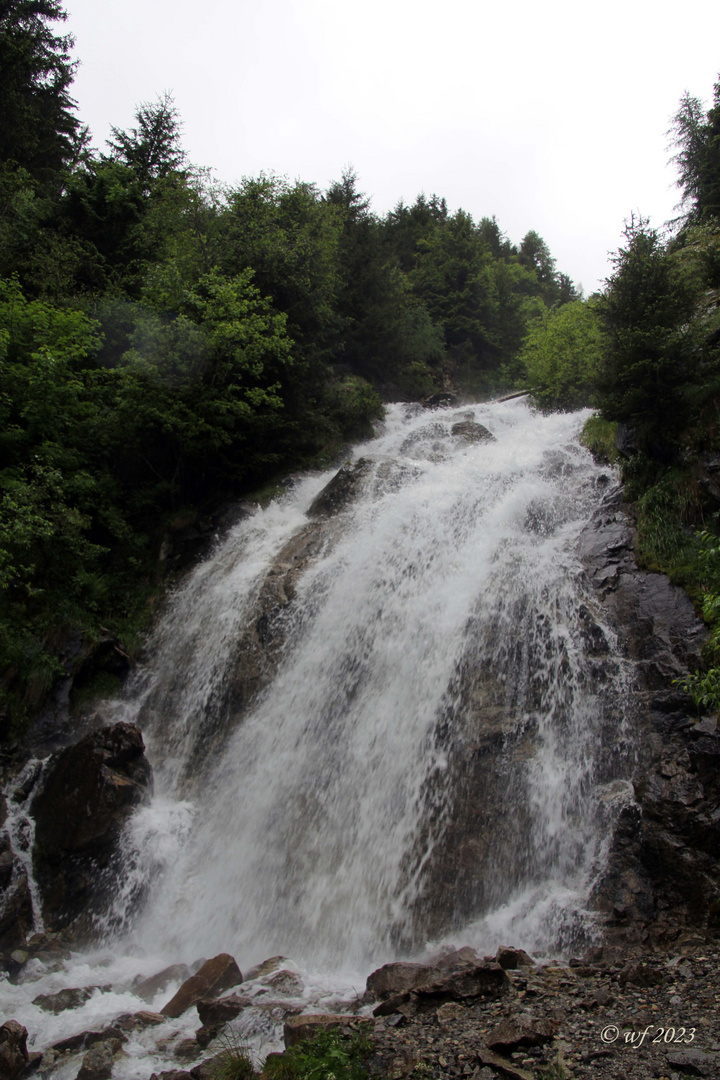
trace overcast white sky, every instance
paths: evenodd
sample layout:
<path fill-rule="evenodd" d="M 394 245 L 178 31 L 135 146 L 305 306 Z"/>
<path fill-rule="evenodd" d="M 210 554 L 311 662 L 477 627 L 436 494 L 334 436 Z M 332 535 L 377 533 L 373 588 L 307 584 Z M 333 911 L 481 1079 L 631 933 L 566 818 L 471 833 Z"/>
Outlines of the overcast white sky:
<path fill-rule="evenodd" d="M 542 234 L 562 270 L 590 294 L 609 273 L 608 254 L 618 248 L 624 219 L 640 209 L 659 227 L 671 216 L 678 198 L 665 135 L 685 89 L 709 105 L 720 68 L 720 3 L 716 0 L 607 0 L 603 3 L 562 0 L 447 0 L 432 4 L 422 0 L 190 0 L 64 0 L 81 65 L 73 88 L 81 117 L 102 149 L 110 126 L 132 127 L 135 106 L 170 90 L 184 122 L 184 145 L 194 165 L 211 166 L 219 179 L 230 182 L 265 171 L 314 182 L 323 190 L 351 163 L 378 214 L 423 192 L 446 197 L 451 211 L 461 207 L 477 218 L 495 215 L 502 230 L 517 244 L 530 228 Z"/>

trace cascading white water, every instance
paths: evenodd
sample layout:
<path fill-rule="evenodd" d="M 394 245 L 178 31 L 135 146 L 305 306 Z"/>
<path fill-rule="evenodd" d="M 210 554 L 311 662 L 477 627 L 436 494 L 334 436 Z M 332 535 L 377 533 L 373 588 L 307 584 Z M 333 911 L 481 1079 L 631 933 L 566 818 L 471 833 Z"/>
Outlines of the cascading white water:
<path fill-rule="evenodd" d="M 325 532 L 320 550 L 297 580 L 297 593 L 282 615 L 283 642 L 274 677 L 245 710 L 233 709 L 232 672 L 240 629 L 252 618 L 266 577 L 283 545 L 304 525 L 311 501 L 333 474 L 306 478 L 288 496 L 240 524 L 177 593 L 152 645 L 149 667 L 121 714 L 142 724 L 156 773 L 156 802 L 136 815 L 127 836 L 128 874 L 115 916 L 144 888 L 145 908 L 130 930 L 134 941 L 177 960 L 227 950 L 249 962 L 280 951 L 319 968 L 362 967 L 420 947 L 427 936 L 465 927 L 465 942 L 503 934 L 534 948 L 557 948 L 569 907 L 581 908 L 607 836 L 607 785 L 626 774 L 624 680 L 610 632 L 603 628 L 605 680 L 589 661 L 583 635 L 589 606 L 575 550 L 576 537 L 603 496 L 599 469 L 576 441 L 585 414 L 542 416 L 520 400 L 428 413 L 414 406 L 391 406 L 382 434 L 353 453 L 370 461 L 361 492 Z M 474 792 L 492 784 L 504 811 L 488 829 L 470 818 Z M 497 753 L 486 782 L 466 765 L 495 724 Z M 450 428 L 472 414 L 496 439 L 471 444 Z M 462 848 L 464 882 L 443 918 L 443 889 Z M 483 862 L 473 867 L 459 834 L 474 831 Z"/>

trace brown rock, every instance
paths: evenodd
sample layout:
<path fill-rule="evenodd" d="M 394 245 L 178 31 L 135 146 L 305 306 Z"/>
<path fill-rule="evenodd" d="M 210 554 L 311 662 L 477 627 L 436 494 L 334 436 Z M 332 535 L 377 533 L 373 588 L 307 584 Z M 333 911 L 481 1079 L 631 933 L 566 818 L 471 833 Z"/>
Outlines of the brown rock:
<path fill-rule="evenodd" d="M 306 1014 L 288 1018 L 284 1025 L 284 1039 L 286 1050 L 298 1043 L 311 1038 L 319 1031 L 339 1028 L 350 1031 L 368 1027 L 372 1031 L 373 1021 L 369 1018 L 336 1014 Z"/>
<path fill-rule="evenodd" d="M 507 992 L 511 983 L 504 969 L 495 961 L 466 967 L 458 971 L 443 975 L 439 978 L 416 987 L 415 991 L 419 998 L 440 998 L 444 1000 L 462 1000 L 467 998 L 488 997 L 497 997 Z"/>
<path fill-rule="evenodd" d="M 245 973 L 245 981 L 253 980 L 262 976 L 267 975 L 279 969 L 283 963 L 287 961 L 286 957 L 279 955 L 267 959 L 260 964 L 255 966 Z"/>
<path fill-rule="evenodd" d="M 510 947 L 499 947 L 495 959 L 506 970 L 516 970 L 521 967 L 535 967 L 534 962 L 528 954 L 523 950 Z"/>
<path fill-rule="evenodd" d="M 102 992 L 108 992 L 113 988 L 109 985 L 72 988 L 66 988 L 52 995 L 39 995 L 34 998 L 32 1003 L 44 1011 L 57 1015 L 63 1011 L 79 1008 L 98 990 Z"/>
<path fill-rule="evenodd" d="M 150 1080 L 193 1080 L 192 1073 L 181 1070 L 168 1070 L 159 1074 L 153 1073 L 150 1078 Z"/>
<path fill-rule="evenodd" d="M 660 985 L 664 982 L 665 974 L 662 970 L 646 964 L 639 962 L 629 964 L 622 970 L 619 976 L 619 981 L 622 986 L 628 983 L 639 987 L 646 988 Z"/>
<path fill-rule="evenodd" d="M 197 1057 L 202 1047 L 195 1038 L 187 1038 L 180 1041 L 174 1048 L 174 1056 L 180 1059 L 190 1060 Z"/>
<path fill-rule="evenodd" d="M 491 1067 L 494 1073 L 509 1080 L 533 1080 L 532 1074 L 523 1069 L 519 1068 L 508 1061 L 489 1050 L 480 1050 L 477 1055 L 478 1064 Z"/>
<path fill-rule="evenodd" d="M 405 993 L 395 994 L 381 1002 L 373 1011 L 373 1016 L 378 1017 L 388 1016 L 398 1012 L 401 1006 L 410 1000 L 412 996 L 410 992 L 403 992 Z"/>
<path fill-rule="evenodd" d="M 422 984 L 443 973 L 435 967 L 421 964 L 404 962 L 392 962 L 384 965 L 372 973 L 367 980 L 366 988 L 380 998 L 385 998 L 415 989 Z"/>
<path fill-rule="evenodd" d="M 449 1002 L 444 1004 L 437 1009 L 436 1016 L 438 1022 L 440 1026 L 445 1026 L 455 1021 L 464 1019 L 467 1015 L 467 1007 L 456 1002 Z"/>
<path fill-rule="evenodd" d="M 522 1047 L 540 1046 L 552 1039 L 555 1033 L 555 1028 L 549 1021 L 540 1019 L 536 1021 L 531 1020 L 525 1017 L 511 1017 L 501 1023 L 490 1032 L 485 1040 L 489 1049 L 511 1052 Z"/>
<path fill-rule="evenodd" d="M 77 1075 L 77 1080 L 109 1080 L 111 1075 L 116 1053 L 120 1048 L 119 1044 L 115 1047 L 112 1040 L 96 1043 L 84 1056 L 81 1067 Z"/>
<path fill-rule="evenodd" d="M 167 1018 L 159 1013 L 152 1012 L 148 1010 L 142 1010 L 132 1014 L 124 1014 L 116 1019 L 115 1023 L 122 1031 L 132 1031 L 138 1029 L 142 1029 L 149 1026 L 155 1026 L 165 1022 Z"/>
<path fill-rule="evenodd" d="M 208 1046 L 218 1034 L 221 1029 L 221 1025 L 210 1025 L 212 1026 L 203 1025 L 195 1031 L 195 1038 L 198 1046 L 204 1048 Z"/>
<path fill-rule="evenodd" d="M 99 1031 L 85 1031 L 58 1041 L 52 1044 L 50 1048 L 61 1053 L 78 1050 L 82 1048 L 89 1048 L 99 1042 L 111 1040 L 113 1045 L 119 1047 L 127 1041 L 127 1037 L 120 1026 L 111 1025 Z"/>
<path fill-rule="evenodd" d="M 434 966 L 446 969 L 451 968 L 455 969 L 467 964 L 477 964 L 480 958 L 475 950 L 468 946 L 459 949 L 450 951 L 444 954 L 435 962 Z"/>
<path fill-rule="evenodd" d="M 233 957 L 228 954 L 218 954 L 218 956 L 206 961 L 195 975 L 186 980 L 174 996 L 161 1010 L 164 1017 L 176 1018 L 201 1000 L 218 994 L 242 981 L 242 975 Z"/>
<path fill-rule="evenodd" d="M 0 1028 L 0 1075 L 5 1080 L 12 1080 L 20 1075 L 28 1063 L 27 1038 L 27 1029 L 15 1020 L 8 1020 Z"/>
<path fill-rule="evenodd" d="M 218 1027 L 234 1019 L 244 1009 L 253 1003 L 249 997 L 243 997 L 233 994 L 226 997 L 213 1000 L 200 1000 L 196 1003 L 198 1013 L 201 1023 L 205 1026 L 214 1026 Z"/>
<path fill-rule="evenodd" d="M 133 988 L 133 993 L 147 1002 L 151 1001 L 157 993 L 165 989 L 170 983 L 187 979 L 190 975 L 190 969 L 184 964 L 174 964 L 146 979 Z"/>

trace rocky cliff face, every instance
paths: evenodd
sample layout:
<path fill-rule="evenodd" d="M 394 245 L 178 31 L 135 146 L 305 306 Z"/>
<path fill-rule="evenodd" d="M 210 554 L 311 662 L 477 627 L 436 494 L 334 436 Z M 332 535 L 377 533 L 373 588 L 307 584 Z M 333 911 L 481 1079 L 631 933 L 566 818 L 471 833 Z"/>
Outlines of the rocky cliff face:
<path fill-rule="evenodd" d="M 605 918 L 605 937 L 610 943 L 655 941 L 668 944 L 677 938 L 684 927 L 712 928 L 719 914 L 720 880 L 720 745 L 716 716 L 700 718 L 690 698 L 679 690 L 675 681 L 699 665 L 705 631 L 685 593 L 661 575 L 639 571 L 634 559 L 632 525 L 622 505 L 621 493 L 616 491 L 582 536 L 582 555 L 604 613 L 616 628 L 626 655 L 635 662 L 634 698 L 637 710 L 636 766 L 633 777 L 635 803 L 624 808 L 615 827 L 607 868 L 596 885 L 592 899 Z"/>
<path fill-rule="evenodd" d="M 27 765 L 13 789 L 14 828 L 10 829 L 5 806 L 4 830 L 0 837 L 5 860 L 0 899 L 0 945 L 9 953 L 24 946 L 38 915 L 52 931 L 71 928 L 78 939 L 92 936 L 94 918 L 105 910 L 115 891 L 121 872 L 118 843 L 124 827 L 134 810 L 149 801 L 152 791 L 152 769 L 145 756 L 143 739 L 135 725 L 120 723 L 98 728 L 72 746 L 52 755 L 42 767 L 39 762 Z M 39 893 L 32 898 L 28 878 L 30 858 Z M 33 910 L 33 899 L 39 910 Z"/>

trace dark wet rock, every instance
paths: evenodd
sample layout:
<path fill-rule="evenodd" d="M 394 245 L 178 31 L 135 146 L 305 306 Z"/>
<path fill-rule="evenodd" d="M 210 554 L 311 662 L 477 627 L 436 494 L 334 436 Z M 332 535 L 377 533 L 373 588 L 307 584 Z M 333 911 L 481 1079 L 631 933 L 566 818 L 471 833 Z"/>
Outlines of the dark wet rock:
<path fill-rule="evenodd" d="M 477 1060 L 480 1065 L 487 1066 L 493 1071 L 491 1075 L 504 1077 L 508 1080 L 533 1080 L 532 1074 L 528 1070 L 520 1068 L 488 1049 L 480 1049 L 477 1053 Z"/>
<path fill-rule="evenodd" d="M 660 985 L 664 982 L 665 978 L 663 971 L 658 969 L 654 966 L 642 963 L 634 962 L 623 968 L 618 977 L 618 981 L 622 985 L 629 983 L 635 986 L 646 988 Z"/>
<path fill-rule="evenodd" d="M 428 961 L 431 966 L 441 969 L 456 969 L 467 964 L 477 964 L 481 959 L 475 950 L 466 946 L 459 949 L 449 949 L 445 950 L 433 957 Z"/>
<path fill-rule="evenodd" d="M 385 998 L 415 989 L 421 984 L 429 982 L 438 972 L 436 967 L 421 964 L 404 962 L 393 962 L 385 965 L 373 972 L 367 979 L 366 988 L 380 998 Z"/>
<path fill-rule="evenodd" d="M 202 1025 L 195 1033 L 195 1039 L 198 1046 L 205 1049 L 217 1036 L 222 1029 L 222 1025 Z"/>
<path fill-rule="evenodd" d="M 165 1017 L 176 1018 L 203 999 L 214 997 L 242 982 L 242 975 L 233 957 L 228 954 L 223 953 L 203 963 L 197 973 L 185 981 L 174 996 L 161 1010 Z"/>
<path fill-rule="evenodd" d="M 175 1047 L 173 1052 L 175 1057 L 182 1060 L 191 1060 L 197 1057 L 203 1047 L 196 1038 L 187 1038 L 180 1041 Z"/>
<path fill-rule="evenodd" d="M 700 666 L 706 632 L 686 594 L 662 575 L 639 570 L 633 557 L 633 527 L 616 493 L 611 493 L 580 539 L 580 553 L 601 605 L 594 622 L 603 621 L 616 631 L 623 653 L 634 662 L 630 720 L 637 754 L 632 796 L 616 817 L 606 870 L 596 886 L 593 901 L 606 917 L 605 932 L 607 941 L 641 941 L 650 936 L 661 943 L 674 940 L 683 922 L 703 926 L 712 918 L 712 902 L 720 893 L 720 821 L 716 812 L 720 801 L 720 740 L 712 723 L 699 722 L 691 701 L 675 684 Z"/>
<path fill-rule="evenodd" d="M 4 1080 L 14 1080 L 27 1068 L 29 1057 L 27 1047 L 27 1029 L 15 1020 L 9 1020 L 0 1025 L 0 1077 Z"/>
<path fill-rule="evenodd" d="M 170 983 L 187 980 L 191 973 L 186 964 L 173 964 L 152 976 L 142 981 L 133 987 L 133 993 L 147 1002 L 151 1001 L 158 993 L 164 990 Z"/>
<path fill-rule="evenodd" d="M 77 1080 L 109 1080 L 115 1061 L 115 1054 L 122 1048 L 117 1040 L 109 1039 L 97 1043 L 90 1048 L 84 1056 L 81 1067 L 77 1075 Z"/>
<path fill-rule="evenodd" d="M 534 1020 L 524 1017 L 513 1017 L 506 1020 L 490 1031 L 486 1038 L 487 1046 L 492 1050 L 508 1053 L 523 1047 L 541 1046 L 551 1040 L 554 1036 L 557 1026 L 546 1020 Z"/>
<path fill-rule="evenodd" d="M 141 1010 L 132 1014 L 123 1014 L 115 1019 L 115 1024 L 121 1031 L 128 1031 L 141 1030 L 150 1026 L 156 1026 L 160 1024 L 165 1023 L 167 1018 L 161 1014 L 146 1010 Z"/>
<path fill-rule="evenodd" d="M 225 1058 L 225 1054 L 222 1052 L 207 1059 L 190 1069 L 190 1075 L 193 1080 L 213 1080 L 217 1073 L 219 1067 Z"/>
<path fill-rule="evenodd" d="M 24 870 L 18 868 L 11 852 L 10 883 L 0 894 L 0 949 L 12 953 L 16 948 L 24 945 L 28 934 L 33 924 L 33 910 L 27 875 Z M 13 961 L 13 969 L 16 973 L 21 965 Z"/>
<path fill-rule="evenodd" d="M 57 1015 L 66 1010 L 71 1010 L 79 1008 L 92 997 L 96 991 L 105 992 L 110 992 L 112 989 L 111 985 L 94 985 L 89 987 L 66 988 L 54 994 L 42 994 L 35 997 L 32 1003 L 44 1011 Z"/>
<path fill-rule="evenodd" d="M 465 420 L 451 425 L 451 436 L 462 438 L 467 442 L 471 444 L 490 441 L 496 441 L 496 437 L 483 425 L 471 420 Z"/>
<path fill-rule="evenodd" d="M 212 1000 L 200 1000 L 196 1003 L 198 1013 L 201 1023 L 205 1026 L 213 1026 L 218 1027 L 234 1019 L 244 1009 L 253 1003 L 251 998 L 233 994 L 225 997 Z"/>
<path fill-rule="evenodd" d="M 84 1048 L 89 1048 L 97 1043 L 112 1040 L 113 1044 L 117 1043 L 118 1047 L 128 1041 L 127 1037 L 120 1026 L 112 1025 L 98 1031 L 84 1031 L 51 1044 L 51 1049 L 61 1052 L 70 1051 L 74 1052 Z"/>
<path fill-rule="evenodd" d="M 168 1070 L 160 1073 L 155 1073 L 151 1074 L 150 1080 L 195 1080 L 191 1072 L 180 1070 Z"/>
<path fill-rule="evenodd" d="M 416 987 L 415 992 L 420 999 L 449 1000 L 460 1000 L 483 997 L 497 997 L 507 992 L 510 984 L 505 970 L 498 963 L 490 962 L 466 967 L 441 976 Z"/>
<path fill-rule="evenodd" d="M 334 515 L 345 509 L 356 497 L 366 477 L 372 469 L 372 463 L 362 458 L 355 462 L 344 464 L 336 474 L 315 498 L 311 504 L 308 513 L 309 517 L 326 517 Z"/>
<path fill-rule="evenodd" d="M 454 406 L 458 404 L 458 397 L 456 393 L 449 391 L 442 391 L 432 395 L 425 399 L 421 403 L 425 408 L 450 407 Z"/>
<path fill-rule="evenodd" d="M 516 970 L 523 967 L 534 967 L 534 962 L 530 956 L 523 950 L 510 947 L 499 947 L 495 958 L 502 968 L 506 970 Z"/>
<path fill-rule="evenodd" d="M 373 1010 L 373 1016 L 378 1017 L 390 1016 L 399 1012 L 404 1005 L 409 1002 L 414 1001 L 413 996 L 410 991 L 407 991 L 399 993 L 393 994 L 386 998 L 377 1006 Z M 417 1008 L 413 1007 L 410 1012 L 415 1012 Z"/>
<path fill-rule="evenodd" d="M 720 1056 L 716 1053 L 709 1053 L 697 1048 L 689 1048 L 668 1053 L 667 1058 L 668 1065 L 681 1071 L 684 1076 L 717 1077 L 720 1066 Z"/>
<path fill-rule="evenodd" d="M 306 1014 L 288 1018 L 284 1025 L 284 1042 L 287 1049 L 301 1042 L 311 1038 L 320 1031 L 333 1030 L 338 1028 L 348 1032 L 357 1031 L 365 1027 L 372 1033 L 373 1021 L 369 1018 L 365 1018 L 336 1014 Z"/>
<path fill-rule="evenodd" d="M 118 839 L 131 814 L 149 801 L 152 791 L 152 771 L 144 753 L 144 743 L 139 730 L 133 724 L 119 723 L 96 731 L 53 757 L 48 765 L 41 789 L 34 798 L 31 809 L 36 824 L 33 854 L 36 877 L 42 893 L 44 919 L 55 929 L 66 927 L 80 917 L 101 910 L 112 894 L 115 880 L 112 873 L 117 856 Z"/>

